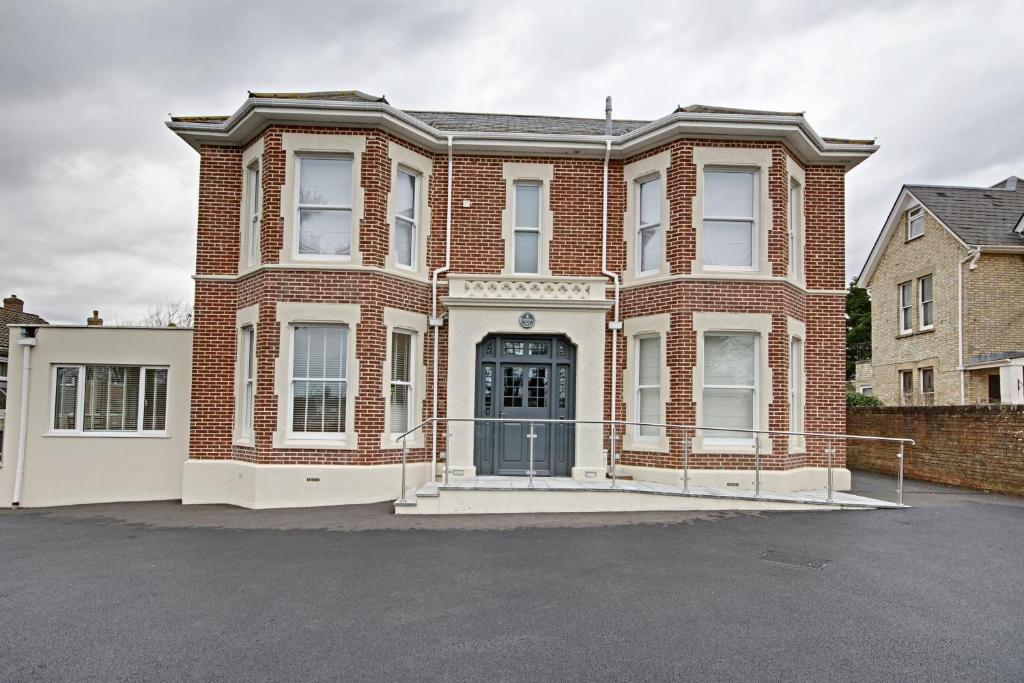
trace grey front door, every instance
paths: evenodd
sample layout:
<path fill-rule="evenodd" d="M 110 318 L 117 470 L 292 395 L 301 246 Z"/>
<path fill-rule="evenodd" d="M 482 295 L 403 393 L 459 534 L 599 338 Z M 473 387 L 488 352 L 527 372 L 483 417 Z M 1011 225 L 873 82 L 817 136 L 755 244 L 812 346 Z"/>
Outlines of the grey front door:
<path fill-rule="evenodd" d="M 477 352 L 476 417 L 515 420 L 499 423 L 477 423 L 475 430 L 474 457 L 478 475 L 528 475 L 531 420 L 572 420 L 574 416 L 575 348 L 562 336 L 514 336 L 494 335 L 479 343 Z M 534 422 L 534 473 L 538 476 L 569 476 L 573 462 L 575 427 L 569 422 L 564 425 Z"/>

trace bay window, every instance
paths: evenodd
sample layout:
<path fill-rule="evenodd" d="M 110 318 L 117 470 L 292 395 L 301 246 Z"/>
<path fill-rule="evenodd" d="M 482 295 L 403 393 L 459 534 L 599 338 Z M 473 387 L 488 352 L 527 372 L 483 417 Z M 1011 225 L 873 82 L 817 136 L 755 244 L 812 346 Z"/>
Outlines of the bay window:
<path fill-rule="evenodd" d="M 240 356 L 241 364 L 240 428 L 241 435 L 246 438 L 251 437 L 253 432 L 255 374 L 255 340 L 254 327 L 250 325 L 242 328 Z"/>
<path fill-rule="evenodd" d="M 757 262 L 757 223 L 755 194 L 757 172 L 748 170 L 718 169 L 704 171 L 704 196 L 702 230 L 702 258 L 704 265 L 710 268 L 729 270 L 755 270 Z"/>
<path fill-rule="evenodd" d="M 514 226 L 513 273 L 518 274 L 535 274 L 539 273 L 540 257 L 541 219 L 541 184 L 537 182 L 515 181 L 514 186 Z"/>
<path fill-rule="evenodd" d="M 638 422 L 655 423 L 661 422 L 661 388 L 660 384 L 661 366 L 661 340 L 659 336 L 645 336 L 636 338 L 636 409 Z M 658 437 L 662 431 L 660 427 L 640 424 L 637 428 L 637 437 L 641 439 Z"/>
<path fill-rule="evenodd" d="M 327 157 L 301 156 L 296 159 L 299 175 L 297 208 L 299 229 L 298 252 L 300 256 L 326 256 L 334 258 L 347 258 L 351 256 L 353 219 L 353 159 L 349 157 Z"/>
<path fill-rule="evenodd" d="M 247 241 L 247 265 L 252 266 L 259 265 L 261 258 L 260 252 L 261 196 L 259 159 L 246 168 L 246 208 L 247 214 L 246 221 L 248 230 Z"/>
<path fill-rule="evenodd" d="M 292 328 L 292 357 L 290 382 L 291 432 L 297 437 L 339 438 L 346 432 L 347 370 L 347 353 L 348 327 L 344 325 L 298 325 Z"/>
<path fill-rule="evenodd" d="M 803 234 L 803 188 L 795 178 L 790 178 L 789 199 L 788 231 L 789 241 L 789 259 L 791 275 L 798 280 L 803 280 L 803 259 L 804 255 Z"/>
<path fill-rule="evenodd" d="M 638 181 L 637 188 L 639 210 L 637 214 L 637 230 L 636 241 L 638 258 L 637 269 L 637 274 L 645 274 L 659 271 L 661 264 L 662 235 L 661 224 L 661 179 L 659 175 L 645 180 Z"/>
<path fill-rule="evenodd" d="M 413 335 L 409 332 L 394 330 L 391 336 L 391 365 L 389 419 L 389 432 L 394 435 L 400 435 L 412 428 L 412 411 L 414 391 L 413 383 L 414 353 Z"/>
<path fill-rule="evenodd" d="M 731 430 L 751 430 L 757 428 L 758 400 L 757 393 L 758 335 L 749 333 L 706 332 L 704 336 L 703 399 L 703 426 L 719 428 L 705 433 L 704 442 L 708 444 L 737 445 L 750 445 L 754 443 L 754 435 L 748 432 Z"/>
<path fill-rule="evenodd" d="M 395 232 L 395 264 L 404 268 L 413 269 L 416 262 L 416 247 L 418 239 L 419 208 L 419 196 L 420 182 L 418 176 L 399 168 L 397 174 Z"/>
<path fill-rule="evenodd" d="M 790 341 L 789 378 L 789 395 L 790 421 L 789 432 L 804 432 L 805 394 L 805 372 L 803 339 L 793 336 Z M 790 438 L 791 444 L 798 445 L 802 443 L 801 437 Z"/>
<path fill-rule="evenodd" d="M 52 432 L 63 432 L 122 435 L 131 434 L 163 434 L 166 428 L 168 369 L 158 367 L 103 365 L 61 365 L 55 367 Z"/>

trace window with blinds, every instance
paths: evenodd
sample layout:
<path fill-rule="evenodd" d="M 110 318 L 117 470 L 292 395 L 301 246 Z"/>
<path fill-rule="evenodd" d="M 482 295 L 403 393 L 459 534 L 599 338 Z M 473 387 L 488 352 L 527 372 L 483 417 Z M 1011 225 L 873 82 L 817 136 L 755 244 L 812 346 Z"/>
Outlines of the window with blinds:
<path fill-rule="evenodd" d="M 419 180 L 418 176 L 400 169 L 397 173 L 396 187 L 395 257 L 397 265 L 408 268 L 413 268 L 416 258 L 417 228 L 419 220 L 418 203 Z"/>
<path fill-rule="evenodd" d="M 255 344 L 254 327 L 250 325 L 242 328 L 241 333 L 241 351 L 240 355 L 242 366 L 241 378 L 240 414 L 240 431 L 243 437 L 248 437 L 252 435 L 254 407 L 254 378 L 255 356 Z"/>
<path fill-rule="evenodd" d="M 87 433 L 164 433 L 166 427 L 168 369 L 164 368 L 110 365 L 63 365 L 55 368 L 53 430 Z"/>
<path fill-rule="evenodd" d="M 658 272 L 661 264 L 661 218 L 660 214 L 662 201 L 661 182 L 660 175 L 637 183 L 638 199 L 639 210 L 637 216 L 638 273 Z"/>
<path fill-rule="evenodd" d="M 292 377 L 291 382 L 291 431 L 296 434 L 311 436 L 337 436 L 346 432 L 347 368 L 347 350 L 348 327 L 343 325 L 312 325 L 293 327 Z"/>
<path fill-rule="evenodd" d="M 754 334 L 706 333 L 704 340 L 703 426 L 718 428 L 705 434 L 705 441 L 747 444 L 754 444 L 751 432 L 730 430 L 756 430 L 757 407 L 757 352 L 758 336 Z"/>
<path fill-rule="evenodd" d="M 637 338 L 637 421 L 648 423 L 661 423 L 661 398 L 660 375 L 661 339 L 657 335 Z M 661 428 L 648 425 L 640 425 L 637 431 L 639 437 L 653 438 L 658 437 Z"/>
<path fill-rule="evenodd" d="M 730 169 L 726 170 L 707 170 L 704 174 L 704 198 L 702 248 L 703 261 L 706 266 L 728 269 L 753 269 L 757 258 L 756 250 L 757 242 L 755 238 L 757 221 L 755 196 L 756 172 Z"/>
<path fill-rule="evenodd" d="M 411 428 L 412 419 L 411 414 L 413 391 L 412 371 L 413 337 L 411 333 L 400 331 L 393 331 L 391 339 L 391 371 L 389 409 L 389 429 L 392 434 L 402 434 Z"/>

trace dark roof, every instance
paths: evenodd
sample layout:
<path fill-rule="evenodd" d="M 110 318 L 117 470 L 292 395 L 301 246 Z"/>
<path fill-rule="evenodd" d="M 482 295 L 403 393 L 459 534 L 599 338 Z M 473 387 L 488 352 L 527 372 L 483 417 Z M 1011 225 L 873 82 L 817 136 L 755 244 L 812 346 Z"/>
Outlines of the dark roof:
<path fill-rule="evenodd" d="M 996 362 L 1002 360 L 1009 360 L 1024 357 L 1024 351 L 1010 351 L 1003 352 L 973 355 L 968 358 L 968 363 L 972 364 Z"/>
<path fill-rule="evenodd" d="M 581 118 L 549 116 L 475 113 L 412 111 L 404 111 L 409 115 L 439 130 L 445 131 L 544 134 L 603 135 L 605 131 L 605 120 L 598 118 Z M 621 135 L 649 123 L 649 121 L 631 120 L 612 120 L 612 135 Z"/>
<path fill-rule="evenodd" d="M 285 92 L 259 92 L 249 91 L 249 98 L 274 99 L 292 99 L 361 102 L 374 102 L 387 103 L 386 97 L 370 95 L 356 90 L 346 90 L 344 91 Z"/>
<path fill-rule="evenodd" d="M 48 324 L 44 319 L 34 314 L 16 311 L 5 307 L 0 307 L 0 350 L 5 350 L 9 348 L 9 329 L 6 325 L 13 324 Z"/>
<path fill-rule="evenodd" d="M 907 189 L 967 245 L 1013 246 L 1024 247 L 1024 236 L 1013 231 L 1024 215 L 1024 181 L 1011 177 L 990 188 L 959 187 L 922 185 L 906 185 Z M 1008 188 L 1015 185 L 1015 189 Z"/>
<path fill-rule="evenodd" d="M 764 110 L 757 110 L 737 108 L 731 108 L 697 104 L 685 106 L 678 106 L 676 111 L 686 113 L 721 114 L 734 114 L 751 115 L 772 116 L 803 117 L 803 112 L 784 112 Z"/>
<path fill-rule="evenodd" d="M 507 133 L 571 135 L 605 135 L 605 119 L 598 118 L 434 111 L 403 111 L 407 114 L 441 131 L 480 133 Z M 249 97 L 259 99 L 290 99 L 379 103 L 388 103 L 385 97 L 380 97 L 353 90 L 339 91 L 293 92 L 249 92 Z M 705 114 L 737 114 L 749 116 L 778 116 L 803 117 L 802 112 L 784 112 L 731 108 L 696 104 L 676 107 L 676 113 Z M 612 121 L 612 135 L 618 137 L 652 122 L 645 120 L 622 120 Z M 171 121 L 181 123 L 218 123 L 227 120 L 228 116 L 172 116 Z M 873 144 L 873 140 L 847 140 L 827 137 L 826 142 L 852 144 Z"/>

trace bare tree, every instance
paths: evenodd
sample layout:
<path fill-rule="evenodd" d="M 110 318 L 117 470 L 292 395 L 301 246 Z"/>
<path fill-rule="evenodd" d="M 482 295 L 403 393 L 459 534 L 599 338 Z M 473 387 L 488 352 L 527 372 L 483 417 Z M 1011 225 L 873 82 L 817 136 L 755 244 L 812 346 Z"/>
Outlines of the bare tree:
<path fill-rule="evenodd" d="M 145 317 L 133 323 L 132 325 L 154 327 L 191 327 L 194 319 L 194 310 L 192 302 L 187 299 L 176 301 L 170 301 L 166 300 L 158 304 L 154 304 L 149 306 Z"/>

